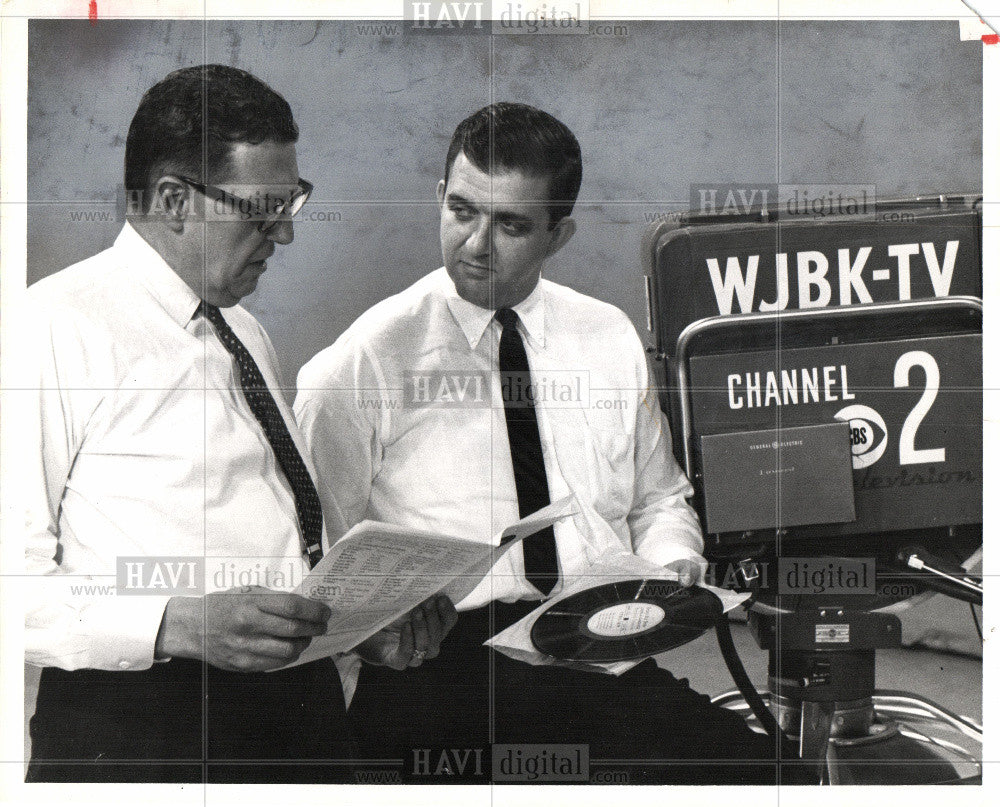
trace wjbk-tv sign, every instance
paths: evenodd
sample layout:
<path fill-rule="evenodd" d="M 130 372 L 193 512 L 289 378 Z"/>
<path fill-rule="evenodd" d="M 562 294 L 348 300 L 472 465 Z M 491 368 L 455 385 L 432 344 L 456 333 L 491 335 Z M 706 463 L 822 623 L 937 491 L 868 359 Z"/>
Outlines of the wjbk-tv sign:
<path fill-rule="evenodd" d="M 978 211 L 964 204 L 951 209 L 928 206 L 889 210 L 876 206 L 863 188 L 848 195 L 798 189 L 779 195 L 782 186 L 749 189 L 703 189 L 698 202 L 709 212 L 733 216 L 715 225 L 710 217 L 695 226 L 662 227 L 655 237 L 649 257 L 653 284 L 663 290 L 657 296 L 661 308 L 654 322 L 661 348 L 670 356 L 682 329 L 690 323 L 709 316 L 775 312 L 965 295 L 982 297 L 981 223 Z M 782 217 L 769 222 L 761 222 L 761 209 L 765 202 Z"/>

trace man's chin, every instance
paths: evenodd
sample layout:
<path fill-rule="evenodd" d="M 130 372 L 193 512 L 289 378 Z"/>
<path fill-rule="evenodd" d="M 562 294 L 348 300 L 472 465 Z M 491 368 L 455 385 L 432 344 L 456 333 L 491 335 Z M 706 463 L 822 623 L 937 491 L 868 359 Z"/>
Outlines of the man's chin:
<path fill-rule="evenodd" d="M 251 284 L 246 284 L 242 285 L 238 288 L 231 287 L 214 292 L 210 295 L 206 295 L 204 299 L 210 304 L 214 305 L 220 308 L 228 308 L 236 305 L 244 298 L 255 291 L 257 283 L 255 279 Z"/>
<path fill-rule="evenodd" d="M 456 290 L 460 297 L 466 301 L 481 308 L 488 309 L 494 308 L 493 300 L 497 297 L 492 278 L 477 279 L 461 276 L 457 278 L 452 275 Z"/>
<path fill-rule="evenodd" d="M 225 294 L 229 295 L 234 300 L 229 305 L 235 305 L 243 299 L 256 291 L 260 278 L 263 274 L 266 265 L 262 261 L 258 264 L 250 264 L 238 281 L 225 290 Z"/>
<path fill-rule="evenodd" d="M 458 292 L 460 297 L 468 302 L 481 308 L 493 310 L 496 306 L 492 299 L 488 288 L 485 290 L 475 288 L 471 289 L 457 287 Z"/>

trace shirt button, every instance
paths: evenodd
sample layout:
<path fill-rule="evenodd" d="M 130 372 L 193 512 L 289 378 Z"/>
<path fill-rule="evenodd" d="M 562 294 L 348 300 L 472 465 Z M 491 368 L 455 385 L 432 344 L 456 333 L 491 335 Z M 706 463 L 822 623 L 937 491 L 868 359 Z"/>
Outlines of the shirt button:
<path fill-rule="evenodd" d="M 118 664 L 119 668 L 123 670 L 127 669 L 131 666 L 129 662 L 125 660 L 121 660 Z"/>

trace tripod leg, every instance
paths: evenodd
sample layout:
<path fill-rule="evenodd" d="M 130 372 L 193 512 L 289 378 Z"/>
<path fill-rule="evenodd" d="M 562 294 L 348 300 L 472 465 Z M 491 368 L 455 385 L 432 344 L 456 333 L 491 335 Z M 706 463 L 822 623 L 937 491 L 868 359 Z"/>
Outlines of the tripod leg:
<path fill-rule="evenodd" d="M 822 781 L 826 767 L 827 753 L 835 707 L 835 702 L 802 701 L 800 736 L 800 756 L 804 762 L 814 766 L 818 781 Z"/>

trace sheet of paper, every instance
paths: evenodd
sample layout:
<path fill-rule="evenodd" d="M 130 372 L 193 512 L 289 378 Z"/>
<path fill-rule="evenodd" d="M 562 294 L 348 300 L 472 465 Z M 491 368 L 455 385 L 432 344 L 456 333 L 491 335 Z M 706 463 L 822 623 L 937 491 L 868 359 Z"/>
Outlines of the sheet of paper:
<path fill-rule="evenodd" d="M 573 496 L 568 496 L 539 510 L 508 527 L 495 537 L 492 552 L 486 554 L 453 580 L 443 591 L 454 603 L 458 603 L 471 593 L 487 574 L 500 557 L 527 537 L 553 524 L 557 521 L 578 512 L 578 504 Z"/>
<path fill-rule="evenodd" d="M 515 523 L 494 537 L 493 543 L 487 544 L 371 521 L 359 523 L 333 546 L 295 591 L 300 595 L 325 602 L 333 611 L 326 634 L 315 638 L 293 666 L 348 651 L 401 616 L 432 595 L 442 591 L 457 603 L 475 588 L 497 560 L 526 537 L 577 511 L 573 497 L 566 497 Z"/>
<path fill-rule="evenodd" d="M 606 552 L 584 573 L 556 597 L 543 603 L 536 609 L 517 622 L 485 642 L 512 658 L 537 666 L 554 665 L 615 675 L 620 675 L 639 664 L 644 659 L 606 663 L 595 663 L 568 661 L 554 658 L 537 650 L 531 641 L 530 633 L 536 619 L 550 606 L 583 590 L 609 583 L 639 578 L 652 579 L 676 580 L 676 576 L 669 571 L 639 557 L 619 550 Z M 715 593 L 722 602 L 723 612 L 727 613 L 751 596 L 709 586 L 701 586 Z"/>

